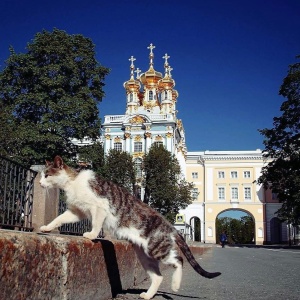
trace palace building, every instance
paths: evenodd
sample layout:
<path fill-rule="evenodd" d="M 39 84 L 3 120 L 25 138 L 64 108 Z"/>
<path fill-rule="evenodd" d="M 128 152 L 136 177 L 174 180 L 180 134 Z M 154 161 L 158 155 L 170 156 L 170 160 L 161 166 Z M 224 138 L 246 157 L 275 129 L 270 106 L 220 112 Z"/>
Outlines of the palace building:
<path fill-rule="evenodd" d="M 246 151 L 210 151 L 188 152 L 186 147 L 183 121 L 177 118 L 176 102 L 179 96 L 178 92 L 174 89 L 175 83 L 171 73 L 172 69 L 169 63 L 169 57 L 166 53 L 162 58 L 163 74 L 154 69 L 154 45 L 150 44 L 149 48 L 149 69 L 143 73 L 134 64 L 136 59 L 131 55 L 130 64 L 129 80 L 125 81 L 123 85 L 126 93 L 125 115 L 106 115 L 102 125 L 104 150 L 106 154 L 111 148 L 129 152 L 133 157 L 138 176 L 142 177 L 141 166 L 143 157 L 153 143 L 163 144 L 168 151 L 176 156 L 180 164 L 183 175 L 187 181 L 194 183 L 195 188 L 193 192 L 193 203 L 184 210 L 180 211 L 180 225 L 182 223 L 193 239 L 208 243 L 215 243 L 217 239 L 216 234 L 216 219 L 220 213 L 229 210 L 239 210 L 251 215 L 255 223 L 254 243 L 258 244 L 269 243 L 280 243 L 288 241 L 287 225 L 279 221 L 275 214 L 280 205 L 270 191 L 266 191 L 254 182 L 260 175 L 262 167 L 266 164 L 262 156 L 262 150 Z M 201 225 L 196 237 L 195 225 L 196 221 Z M 144 192 L 142 186 L 140 186 L 140 195 L 143 200 Z"/>

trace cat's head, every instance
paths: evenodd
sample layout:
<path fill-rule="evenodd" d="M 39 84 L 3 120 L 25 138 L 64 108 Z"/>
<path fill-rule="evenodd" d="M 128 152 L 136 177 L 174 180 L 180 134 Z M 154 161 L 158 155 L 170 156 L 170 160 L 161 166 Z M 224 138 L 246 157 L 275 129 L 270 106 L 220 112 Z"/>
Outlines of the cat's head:
<path fill-rule="evenodd" d="M 61 188 L 63 189 L 68 182 L 73 179 L 74 179 L 74 170 L 70 168 L 65 164 L 64 164 L 63 160 L 60 156 L 56 156 L 53 162 L 47 161 L 46 162 L 45 168 L 41 175 L 40 185 L 45 188 L 50 188 L 54 187 Z"/>

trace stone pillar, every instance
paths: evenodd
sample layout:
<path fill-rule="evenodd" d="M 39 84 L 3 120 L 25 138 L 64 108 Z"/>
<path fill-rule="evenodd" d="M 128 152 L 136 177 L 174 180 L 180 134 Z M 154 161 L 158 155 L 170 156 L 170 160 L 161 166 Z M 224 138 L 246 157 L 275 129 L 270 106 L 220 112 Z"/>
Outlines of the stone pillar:
<path fill-rule="evenodd" d="M 38 173 L 35 179 L 34 184 L 33 206 L 32 215 L 32 225 L 34 228 L 34 232 L 40 231 L 39 229 L 42 225 L 46 225 L 52 221 L 52 220 L 58 216 L 59 194 L 59 189 L 55 188 L 51 189 L 46 189 L 41 187 L 39 182 L 41 178 L 41 172 L 45 167 L 40 165 L 35 165 L 30 168 L 34 170 L 39 172 Z M 57 229 L 52 231 L 54 233 L 58 233 L 59 231 Z"/>
<path fill-rule="evenodd" d="M 146 140 L 146 147 L 145 152 L 146 152 L 148 153 L 151 146 L 151 136 L 152 136 L 150 132 L 146 132 L 145 134 Z"/>
<path fill-rule="evenodd" d="M 129 153 L 130 153 L 131 145 L 130 146 L 131 138 L 131 134 L 127 132 L 126 132 L 124 136 L 125 138 L 125 151 Z"/>

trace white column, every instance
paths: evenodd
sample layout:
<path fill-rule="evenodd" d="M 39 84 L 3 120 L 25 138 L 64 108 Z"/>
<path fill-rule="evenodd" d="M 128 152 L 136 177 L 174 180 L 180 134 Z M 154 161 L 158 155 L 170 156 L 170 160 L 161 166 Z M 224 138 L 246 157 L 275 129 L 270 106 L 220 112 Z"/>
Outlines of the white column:
<path fill-rule="evenodd" d="M 146 140 L 145 138 L 146 145 L 145 150 L 146 148 L 146 152 L 148 152 L 151 145 L 151 134 L 150 132 L 146 132 L 145 134 Z"/>

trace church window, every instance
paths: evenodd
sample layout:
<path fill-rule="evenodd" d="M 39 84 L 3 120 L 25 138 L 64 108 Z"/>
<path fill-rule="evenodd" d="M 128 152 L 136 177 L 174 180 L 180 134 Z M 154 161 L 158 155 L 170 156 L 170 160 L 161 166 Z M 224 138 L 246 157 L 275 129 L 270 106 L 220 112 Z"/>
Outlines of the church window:
<path fill-rule="evenodd" d="M 153 100 L 153 91 L 149 91 L 149 100 Z"/>
<path fill-rule="evenodd" d="M 165 94 L 164 99 L 167 100 L 168 98 L 168 94 L 166 90 L 164 93 Z"/>
<path fill-rule="evenodd" d="M 134 142 L 134 152 L 142 152 L 142 142 Z"/>
<path fill-rule="evenodd" d="M 114 149 L 118 151 L 122 151 L 122 143 L 118 142 L 115 142 L 114 145 Z"/>
<path fill-rule="evenodd" d="M 130 102 L 134 101 L 133 100 L 133 94 L 131 92 L 130 97 Z"/>
<path fill-rule="evenodd" d="M 163 142 L 161 141 L 156 141 L 158 142 L 154 142 L 155 147 L 163 146 Z"/>

